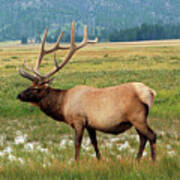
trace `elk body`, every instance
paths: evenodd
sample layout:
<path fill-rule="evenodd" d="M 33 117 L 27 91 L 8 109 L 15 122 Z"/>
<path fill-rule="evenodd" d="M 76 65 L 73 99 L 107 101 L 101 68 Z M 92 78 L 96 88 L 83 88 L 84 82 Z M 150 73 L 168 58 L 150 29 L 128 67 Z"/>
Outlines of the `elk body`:
<path fill-rule="evenodd" d="M 22 101 L 31 103 L 39 108 L 49 116 L 58 121 L 64 122 L 71 126 L 75 131 L 75 160 L 79 159 L 80 148 L 84 131 L 86 128 L 87 130 L 96 153 L 96 157 L 100 160 L 101 156 L 97 144 L 96 134 L 96 130 L 112 134 L 119 134 L 129 129 L 134 126 L 140 138 L 140 144 L 139 151 L 136 158 L 141 159 L 147 140 L 150 142 L 151 152 L 152 159 L 155 160 L 156 156 L 155 150 L 156 140 L 156 135 L 147 123 L 147 116 L 152 106 L 155 93 L 156 92 L 142 83 L 138 82 L 127 83 L 117 86 L 102 88 L 96 88 L 82 85 L 69 89 L 65 90 L 50 88 L 49 83 L 53 80 L 49 78 L 62 68 L 70 59 L 75 52 L 86 45 L 97 42 L 97 40 L 91 41 L 87 40 L 87 29 L 85 26 L 83 42 L 78 45 L 75 44 L 74 39 L 74 23 L 72 23 L 71 44 L 69 47 L 63 47 L 59 45 L 63 33 L 61 33 L 54 47 L 49 50 L 44 50 L 45 41 L 47 34 L 47 30 L 46 30 L 42 43 L 41 53 L 36 65 L 36 69 L 30 69 L 24 65 L 22 69 L 19 70 L 20 75 L 32 81 L 33 85 L 18 95 L 18 99 Z M 68 49 L 70 50 L 67 56 L 60 66 L 58 64 L 56 59 L 54 56 L 55 66 L 56 66 L 55 70 L 45 75 L 41 75 L 39 72 L 39 67 L 44 55 L 58 50 L 61 49 Z M 33 75 L 28 72 L 24 68 L 33 71 L 34 75 Z"/>

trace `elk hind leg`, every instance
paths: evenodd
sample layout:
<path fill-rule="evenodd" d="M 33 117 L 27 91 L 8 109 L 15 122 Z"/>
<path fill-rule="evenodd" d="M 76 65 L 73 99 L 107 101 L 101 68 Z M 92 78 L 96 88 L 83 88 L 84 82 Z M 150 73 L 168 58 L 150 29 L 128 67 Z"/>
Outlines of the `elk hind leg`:
<path fill-rule="evenodd" d="M 156 159 L 156 135 L 154 131 L 149 127 L 146 121 L 146 120 L 142 122 L 137 122 L 133 123 L 135 127 L 143 136 L 149 140 L 151 149 L 151 156 L 153 161 L 157 160 Z M 143 150 L 143 142 L 142 144 L 142 148 Z M 141 156 L 141 151 L 142 151 L 141 149 L 140 154 Z M 141 137 L 142 139 L 142 136 Z"/>
<path fill-rule="evenodd" d="M 136 129 L 139 135 L 140 143 L 139 150 L 137 156 L 137 160 L 140 160 L 143 154 L 144 149 L 147 141 L 147 137 L 142 134 L 138 129 Z"/>

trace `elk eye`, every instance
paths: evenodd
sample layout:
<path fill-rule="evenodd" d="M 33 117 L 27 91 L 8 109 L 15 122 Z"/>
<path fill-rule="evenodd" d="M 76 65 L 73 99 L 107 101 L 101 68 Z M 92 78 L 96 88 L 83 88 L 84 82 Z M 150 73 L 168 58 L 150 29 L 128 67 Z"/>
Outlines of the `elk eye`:
<path fill-rule="evenodd" d="M 41 89 L 33 89 L 34 92 L 37 93 L 41 92 Z"/>
<path fill-rule="evenodd" d="M 37 94 L 38 93 L 41 92 L 41 89 L 36 89 Z"/>

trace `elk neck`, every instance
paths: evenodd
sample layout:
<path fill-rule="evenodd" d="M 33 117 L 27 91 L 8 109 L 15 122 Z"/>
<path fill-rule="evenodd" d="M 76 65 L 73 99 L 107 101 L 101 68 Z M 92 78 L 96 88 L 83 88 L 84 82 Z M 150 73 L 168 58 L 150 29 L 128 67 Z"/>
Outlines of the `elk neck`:
<path fill-rule="evenodd" d="M 55 88 L 48 87 L 46 96 L 42 98 L 38 104 L 39 108 L 46 114 L 54 119 L 58 121 L 63 121 L 65 120 L 63 114 L 63 109 L 65 101 L 65 97 L 67 90 L 53 89 Z"/>

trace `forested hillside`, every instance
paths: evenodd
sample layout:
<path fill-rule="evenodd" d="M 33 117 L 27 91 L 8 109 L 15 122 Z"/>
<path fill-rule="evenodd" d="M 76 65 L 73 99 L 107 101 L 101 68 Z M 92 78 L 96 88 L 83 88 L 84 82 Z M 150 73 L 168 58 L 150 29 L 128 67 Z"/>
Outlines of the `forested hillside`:
<path fill-rule="evenodd" d="M 121 30 L 137 26 L 141 26 L 143 23 L 150 24 L 180 24 L 180 4 L 179 0 L 153 0 L 149 1 L 145 0 L 79 0 L 58 0 L 54 1 L 50 0 L 0 0 L 0 40 L 13 40 L 20 39 L 25 36 L 26 37 L 39 40 L 46 26 L 49 26 L 50 34 L 52 34 L 63 29 L 70 29 L 71 20 L 77 23 L 76 30 L 78 35 L 82 35 L 82 26 L 85 24 L 89 25 L 89 32 L 92 36 L 96 35 L 100 36 L 104 31 Z"/>

